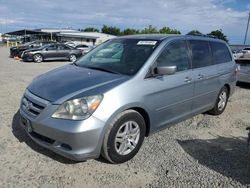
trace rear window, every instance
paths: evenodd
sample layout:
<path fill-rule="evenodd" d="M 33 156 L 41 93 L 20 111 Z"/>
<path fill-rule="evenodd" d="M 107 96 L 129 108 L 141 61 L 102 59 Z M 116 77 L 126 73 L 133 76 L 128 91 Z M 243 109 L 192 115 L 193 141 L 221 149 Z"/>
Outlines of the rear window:
<path fill-rule="evenodd" d="M 217 65 L 218 64 L 229 62 L 232 61 L 231 55 L 227 47 L 224 43 L 216 42 L 210 42 L 211 48 L 213 55 L 214 61 Z"/>
<path fill-rule="evenodd" d="M 207 41 L 197 40 L 189 40 L 190 45 L 192 52 L 192 68 L 196 68 L 205 67 L 211 65 L 212 65 L 212 56 L 210 50 L 209 45 Z"/>

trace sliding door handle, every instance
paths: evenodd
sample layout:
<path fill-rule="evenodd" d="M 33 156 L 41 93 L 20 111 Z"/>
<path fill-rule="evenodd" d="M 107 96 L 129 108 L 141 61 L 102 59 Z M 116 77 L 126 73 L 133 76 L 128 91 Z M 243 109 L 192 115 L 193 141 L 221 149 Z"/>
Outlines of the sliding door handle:
<path fill-rule="evenodd" d="M 200 80 L 204 78 L 204 75 L 200 74 L 199 73 L 198 78 Z"/>

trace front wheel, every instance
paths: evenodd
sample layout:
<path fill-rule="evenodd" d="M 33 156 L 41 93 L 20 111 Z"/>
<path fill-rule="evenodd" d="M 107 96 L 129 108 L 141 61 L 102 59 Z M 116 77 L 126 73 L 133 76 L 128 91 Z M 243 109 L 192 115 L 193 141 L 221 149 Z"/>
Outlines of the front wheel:
<path fill-rule="evenodd" d="M 214 115 L 219 115 L 223 113 L 226 107 L 228 101 L 229 93 L 227 87 L 224 86 L 220 91 L 216 101 L 216 103 L 212 110 L 211 110 L 208 112 Z"/>
<path fill-rule="evenodd" d="M 41 63 L 43 60 L 43 56 L 40 54 L 35 54 L 33 57 L 34 62 L 39 63 Z"/>
<path fill-rule="evenodd" d="M 102 156 L 112 163 L 122 163 L 127 161 L 131 159 L 136 155 L 140 148 L 143 142 L 145 136 L 146 128 L 145 122 L 143 117 L 137 111 L 131 110 L 127 110 L 117 116 L 111 124 L 108 129 L 105 135 L 103 144 L 102 149 Z"/>

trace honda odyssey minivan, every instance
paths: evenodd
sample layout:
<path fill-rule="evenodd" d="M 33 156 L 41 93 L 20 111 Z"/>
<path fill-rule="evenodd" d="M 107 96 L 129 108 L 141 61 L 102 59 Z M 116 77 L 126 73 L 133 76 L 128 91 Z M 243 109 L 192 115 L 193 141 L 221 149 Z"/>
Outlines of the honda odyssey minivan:
<path fill-rule="evenodd" d="M 214 115 L 219 115 L 225 110 L 229 96 L 234 92 L 236 81 L 236 66 L 229 48 L 227 44 L 221 40 L 207 37 L 202 37 L 174 35 L 135 35 L 115 38 L 100 45 L 72 64 L 61 67 L 36 77 L 27 88 L 21 100 L 20 112 L 21 116 L 20 122 L 30 137 L 40 145 L 68 158 L 79 161 L 96 158 L 101 155 L 112 163 L 122 163 L 134 157 L 139 150 L 145 137 L 176 123 L 201 113 L 208 112 Z"/>

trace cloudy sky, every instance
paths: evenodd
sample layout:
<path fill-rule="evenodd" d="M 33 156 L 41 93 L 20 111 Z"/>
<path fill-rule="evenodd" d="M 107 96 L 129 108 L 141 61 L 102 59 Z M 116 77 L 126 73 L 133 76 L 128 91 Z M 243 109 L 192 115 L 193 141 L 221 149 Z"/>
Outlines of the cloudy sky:
<path fill-rule="evenodd" d="M 129 27 L 141 29 L 149 25 L 155 26 L 159 28 L 166 26 L 180 30 L 184 34 L 194 29 L 201 31 L 203 33 L 207 33 L 212 30 L 221 29 L 228 37 L 231 43 L 243 43 L 250 6 L 250 0 L 0 0 L 0 34 L 9 31 L 13 31 L 18 29 L 51 28 L 62 28 L 71 27 L 76 29 L 90 26 L 94 27 L 101 28 L 103 24 L 120 27 L 122 29 Z M 250 30 L 249 32 L 247 43 L 250 44 Z"/>

